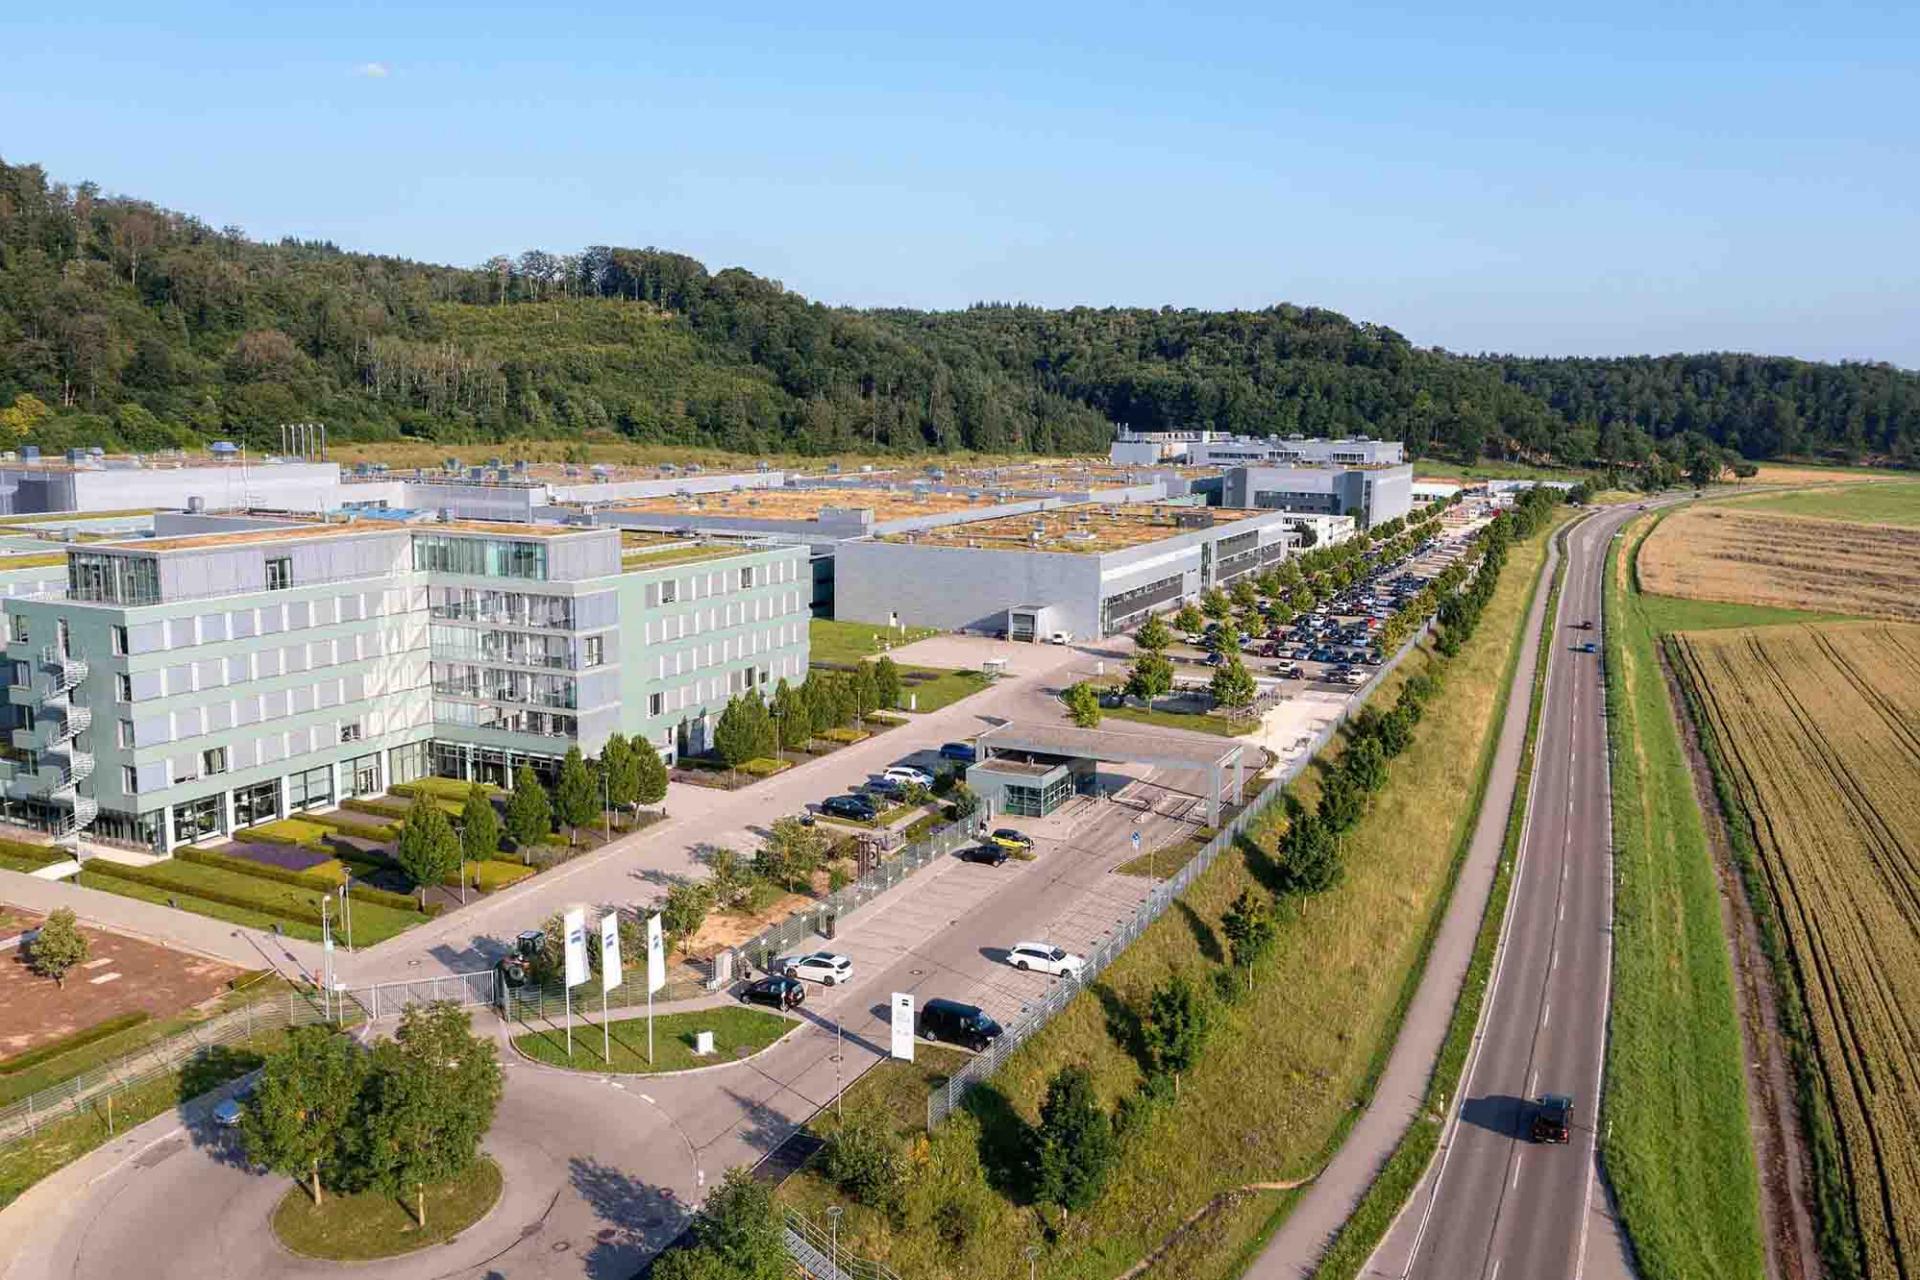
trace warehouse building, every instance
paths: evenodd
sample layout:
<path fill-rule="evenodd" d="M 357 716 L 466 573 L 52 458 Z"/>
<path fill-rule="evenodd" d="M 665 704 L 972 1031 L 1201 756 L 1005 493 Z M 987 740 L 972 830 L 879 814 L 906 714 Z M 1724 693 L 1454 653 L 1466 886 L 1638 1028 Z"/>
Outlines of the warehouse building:
<path fill-rule="evenodd" d="M 1284 558 L 1299 545 L 1284 513 L 1150 504 L 1118 506 L 1076 506 L 866 538 L 840 545 L 836 609 L 843 617 L 993 633 L 1029 640 L 1064 631 L 1078 638 L 1102 637 Z"/>
<path fill-rule="evenodd" d="M 0 807 L 7 818 L 76 839 L 80 833 L 162 849 L 304 809 L 327 806 L 429 773 L 501 783 L 523 762 L 550 776 L 570 746 L 595 753 L 614 730 L 650 738 L 666 755 L 707 749 L 718 714 L 732 694 L 805 674 L 808 650 L 804 550 L 765 544 L 715 546 L 665 538 L 626 540 L 614 529 L 456 521 L 276 522 L 247 517 L 252 527 L 92 544 L 69 552 L 65 590 L 5 600 L 12 754 L 0 763 Z"/>
<path fill-rule="evenodd" d="M 185 455 L 115 456 L 93 451 L 73 450 L 61 461 L 24 456 L 0 463 L 0 515 L 16 515 L 122 511 L 183 506 L 195 498 L 209 508 L 260 506 L 316 513 L 338 503 L 341 487 L 338 465 L 283 458 L 244 461 L 239 453 L 213 452 L 198 458 Z"/>
<path fill-rule="evenodd" d="M 1412 507 L 1412 467 L 1407 465 L 1373 466 L 1331 464 L 1310 466 L 1236 466 L 1226 472 L 1222 501 L 1225 506 L 1321 514 L 1352 516 L 1363 529 L 1409 514 Z"/>

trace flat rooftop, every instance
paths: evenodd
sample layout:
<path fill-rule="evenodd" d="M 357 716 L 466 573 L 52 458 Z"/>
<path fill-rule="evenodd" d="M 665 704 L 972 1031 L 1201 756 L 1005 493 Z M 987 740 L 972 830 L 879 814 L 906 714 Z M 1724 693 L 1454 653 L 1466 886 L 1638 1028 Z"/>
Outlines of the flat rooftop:
<path fill-rule="evenodd" d="M 787 488 L 622 500 L 600 509 L 613 512 L 683 517 L 698 516 L 777 521 L 817 521 L 826 509 L 859 509 L 872 511 L 875 522 L 948 514 L 998 505 L 991 493 L 972 500 L 965 494 L 917 493 L 905 487 L 894 489 L 848 485 L 791 489 Z"/>
<path fill-rule="evenodd" d="M 1030 753 L 1066 758 L 1089 758 L 1109 762 L 1135 762 L 1194 769 L 1217 769 L 1231 764 L 1244 753 L 1241 742 L 1179 729 L 1157 729 L 1151 732 L 1080 728 L 1047 722 L 1008 722 L 987 728 L 974 740 L 983 760 L 998 767 L 996 752 Z"/>
<path fill-rule="evenodd" d="M 580 526 L 463 520 L 420 524 L 405 524 L 388 521 L 369 520 L 348 522 L 291 524 L 284 527 L 225 531 L 151 538 L 123 539 L 95 544 L 99 549 L 161 552 L 278 544 L 316 539 L 374 535 L 412 534 L 425 532 L 476 535 L 513 539 L 544 539 L 606 531 Z"/>
<path fill-rule="evenodd" d="M 882 535 L 878 541 L 949 547 L 1096 554 L 1131 548 L 1206 529 L 1206 524 L 1179 524 L 1181 515 L 1209 516 L 1215 529 L 1257 516 L 1284 514 L 1268 511 L 1139 503 L 1114 506 L 1086 504 L 996 518 L 914 532 Z"/>
<path fill-rule="evenodd" d="M 667 537 L 654 537 L 622 531 L 622 572 L 642 572 L 665 567 L 744 556 L 769 549 L 765 543 L 716 542 Z"/>

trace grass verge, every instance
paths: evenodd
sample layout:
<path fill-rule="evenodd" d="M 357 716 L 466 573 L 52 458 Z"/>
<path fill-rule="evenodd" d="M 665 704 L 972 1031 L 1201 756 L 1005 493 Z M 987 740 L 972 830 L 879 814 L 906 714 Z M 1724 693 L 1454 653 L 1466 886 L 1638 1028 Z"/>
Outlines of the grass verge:
<path fill-rule="evenodd" d="M 1259 721 L 1255 719 L 1233 721 L 1209 715 L 1130 707 L 1103 708 L 1102 717 L 1158 727 L 1179 729 L 1222 736 L 1238 736 L 1253 732 L 1259 728 Z"/>
<path fill-rule="evenodd" d="M 1554 630 L 1555 612 L 1565 573 L 1565 529 L 1556 535 L 1561 551 L 1544 607 L 1539 635 L 1540 653 L 1533 675 L 1526 727 L 1503 844 L 1469 963 L 1421 1108 L 1313 1273 L 1314 1280 L 1347 1280 L 1358 1275 L 1421 1180 L 1437 1149 L 1450 1102 L 1457 1097 L 1472 1041 L 1483 1008 L 1511 892 L 1515 863 L 1524 829 L 1548 664 L 1545 647 Z"/>
<path fill-rule="evenodd" d="M 1714 1280 L 1763 1274 L 1757 1174 L 1749 1136 L 1742 1047 L 1717 877 L 1658 655 L 1659 634 L 1630 567 L 1653 521 L 1637 520 L 1609 552 L 1605 582 L 1606 683 L 1615 857 L 1615 929 L 1611 1012 L 1603 1110 L 1603 1153 L 1621 1211 L 1646 1280 Z"/>
<path fill-rule="evenodd" d="M 833 620 L 816 618 L 809 621 L 809 661 L 817 663 L 849 664 L 874 656 L 917 640 L 940 634 L 939 629 L 924 627 L 890 631 L 885 623 L 871 623 L 852 620 Z"/>
<path fill-rule="evenodd" d="M 573 1055 L 569 1060 L 565 1028 L 552 1025 L 513 1036 L 512 1045 L 525 1056 L 547 1065 L 597 1073 L 666 1074 L 729 1062 L 767 1047 L 798 1025 L 793 1021 L 770 1013 L 743 1007 L 721 1006 L 706 1010 L 659 1015 L 653 1021 L 653 1063 L 648 1062 L 648 1021 L 645 1017 L 614 1020 L 604 1035 L 600 1024 L 586 1021 L 593 1015 L 590 998 L 584 1000 L 573 1030 Z M 714 1037 L 714 1052 L 706 1057 L 694 1054 L 695 1034 L 710 1030 Z"/>
<path fill-rule="evenodd" d="M 379 1192 L 327 1196 L 316 1206 L 305 1188 L 297 1184 L 289 1188 L 272 1215 L 272 1227 L 281 1244 L 301 1256 L 343 1262 L 368 1261 L 409 1253 L 445 1241 L 482 1219 L 499 1200 L 503 1182 L 498 1165 L 483 1156 L 461 1177 L 425 1188 L 425 1227 L 412 1217 L 413 1205 Z"/>
<path fill-rule="evenodd" d="M 1135 1095 L 1144 1075 L 1135 1020 L 1148 991 L 1172 971 L 1219 972 L 1227 955 L 1220 918 L 1240 890 L 1270 878 L 1280 810 L 1231 856 L 1222 858 L 1110 968 L 931 1136 L 914 1106 L 899 1131 L 913 1168 L 901 1210 L 891 1215 L 854 1203 L 840 1222 L 842 1246 L 885 1262 L 907 1279 L 1021 1280 L 1026 1246 L 1039 1246 L 1038 1269 L 1052 1278 L 1111 1280 L 1173 1236 L 1175 1243 L 1149 1274 L 1205 1280 L 1238 1273 L 1293 1202 L 1286 1191 L 1239 1192 L 1249 1184 L 1299 1179 L 1319 1169 L 1371 1095 L 1413 991 L 1486 780 L 1491 743 L 1545 545 L 1540 536 L 1517 546 L 1473 639 L 1445 667 L 1445 689 L 1420 722 L 1413 747 L 1389 766 L 1391 781 L 1346 841 L 1346 879 L 1336 888 L 1287 911 L 1272 956 L 1251 994 L 1218 1008 L 1219 1025 L 1200 1063 L 1183 1077 L 1180 1101 L 1138 1109 L 1129 1118 L 1122 1157 L 1101 1200 L 1063 1224 L 1020 1200 L 1024 1138 L 1052 1072 L 1069 1063 L 1086 1065 L 1104 1102 Z M 843 1198 L 811 1168 L 783 1185 L 781 1198 L 812 1213 Z M 1424 649 L 1382 681 L 1381 705 L 1390 705 L 1404 679 L 1437 661 Z M 1187 1231 L 1181 1224 L 1225 1193 L 1221 1208 Z M 1310 772 L 1298 788 L 1309 805 L 1318 786 Z"/>
<path fill-rule="evenodd" d="M 984 673 L 970 670 L 941 670 L 933 668 L 901 667 L 902 677 L 921 676 L 925 678 L 905 681 L 902 688 L 902 703 L 911 693 L 915 711 L 925 713 L 939 710 L 988 687 L 991 682 Z"/>

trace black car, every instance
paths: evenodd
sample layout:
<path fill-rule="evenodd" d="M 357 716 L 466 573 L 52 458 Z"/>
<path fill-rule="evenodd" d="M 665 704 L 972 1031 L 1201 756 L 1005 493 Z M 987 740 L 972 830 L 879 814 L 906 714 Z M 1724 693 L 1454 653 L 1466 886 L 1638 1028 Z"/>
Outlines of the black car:
<path fill-rule="evenodd" d="M 882 777 L 868 781 L 865 785 L 865 790 L 869 793 L 886 797 L 891 800 L 899 800 L 906 795 L 906 785 L 894 779 Z"/>
<path fill-rule="evenodd" d="M 878 815 L 878 808 L 868 796 L 856 794 L 832 796 L 821 803 L 820 810 L 828 815 L 860 821 L 873 821 Z"/>
<path fill-rule="evenodd" d="M 806 995 L 804 984 L 796 979 L 780 976 L 772 976 L 755 981 L 743 989 L 739 998 L 746 1003 L 758 1003 L 782 1009 L 792 1009 L 803 1003 Z"/>
<path fill-rule="evenodd" d="M 1570 1142 L 1573 1101 L 1568 1095 L 1548 1094 L 1540 1098 L 1534 1106 L 1530 1128 L 1530 1136 L 1534 1142 L 1565 1144 Z"/>
<path fill-rule="evenodd" d="M 1009 851 L 995 844 L 986 843 L 962 849 L 957 855 L 960 860 L 994 866 L 1001 866 L 1010 858 Z"/>
<path fill-rule="evenodd" d="M 1002 1028 L 978 1007 L 942 998 L 927 1000 L 919 1016 L 919 1035 L 926 1040 L 954 1043 L 977 1051 L 985 1049 L 1002 1034 Z"/>

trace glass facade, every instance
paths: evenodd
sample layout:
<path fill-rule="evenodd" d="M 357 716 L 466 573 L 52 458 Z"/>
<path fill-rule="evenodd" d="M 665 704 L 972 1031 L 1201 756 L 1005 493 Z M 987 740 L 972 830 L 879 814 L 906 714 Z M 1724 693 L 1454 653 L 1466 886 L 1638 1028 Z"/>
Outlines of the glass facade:
<path fill-rule="evenodd" d="M 389 785 L 413 781 L 428 775 L 431 770 L 428 743 L 422 742 L 394 748 L 388 752 Z"/>
<path fill-rule="evenodd" d="M 305 771 L 292 774 L 287 778 L 287 808 L 290 813 L 326 806 L 333 802 L 333 770 L 330 764 Z"/>
<path fill-rule="evenodd" d="M 569 597 L 465 587 L 429 586 L 429 611 L 434 619 L 503 624 L 548 629 L 571 630 L 574 624 L 573 598 Z"/>
<path fill-rule="evenodd" d="M 1037 787 L 1009 783 L 1004 790 L 1005 812 L 1012 816 L 1041 817 L 1049 815 L 1073 794 L 1074 784 L 1070 775 L 1064 774 Z"/>
<path fill-rule="evenodd" d="M 450 625 L 433 625 L 429 631 L 433 658 L 559 669 L 574 667 L 573 644 L 567 637 L 537 633 L 491 630 Z"/>
<path fill-rule="evenodd" d="M 573 710 L 577 706 L 576 682 L 570 677 L 478 666 L 466 663 L 435 661 L 433 688 L 437 694 Z"/>
<path fill-rule="evenodd" d="M 465 703 L 435 701 L 434 716 L 436 723 L 506 732 L 556 737 L 574 737 L 577 732 L 577 718 L 569 714 Z"/>
<path fill-rule="evenodd" d="M 242 828 L 276 820 L 279 813 L 280 783 L 277 779 L 246 787 L 238 788 L 233 792 L 235 825 Z"/>
<path fill-rule="evenodd" d="M 160 601 L 157 561 L 149 557 L 126 556 L 77 550 L 68 552 L 69 597 L 81 601 L 136 605 L 151 604 Z"/>
<path fill-rule="evenodd" d="M 174 839 L 180 843 L 190 843 L 209 836 L 223 834 L 225 830 L 223 806 L 219 795 L 213 795 L 175 805 L 173 809 Z"/>
<path fill-rule="evenodd" d="M 415 570 L 476 576 L 543 580 L 547 575 L 547 548 L 542 542 L 423 534 L 416 534 L 412 540 Z"/>

